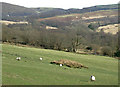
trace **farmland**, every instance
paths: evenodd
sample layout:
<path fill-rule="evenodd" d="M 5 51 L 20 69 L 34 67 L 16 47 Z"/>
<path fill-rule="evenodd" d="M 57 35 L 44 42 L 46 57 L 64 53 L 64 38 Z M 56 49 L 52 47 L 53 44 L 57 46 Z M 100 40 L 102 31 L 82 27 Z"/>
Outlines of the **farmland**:
<path fill-rule="evenodd" d="M 3 77 L 2 84 L 5 85 L 48 85 L 117 85 L 118 83 L 118 60 L 114 58 L 110 57 L 101 56 L 89 55 L 85 55 L 72 53 L 60 51 L 51 50 L 47 49 L 42 49 L 30 47 L 24 47 L 12 45 L 4 44 L 2 46 L 3 51 L 2 52 L 2 68 L 3 66 L 2 75 L 2 79 Z M 71 68 L 64 66 L 60 67 L 59 65 L 51 64 L 49 63 L 52 61 L 57 60 L 61 60 L 59 59 L 64 59 L 76 61 L 89 67 L 87 68 L 89 69 L 84 68 L 80 69 Z M 96 77 L 96 81 L 95 82 L 91 82 L 89 78 L 90 78 L 91 75 L 93 75 Z M 16 57 L 20 56 L 21 57 L 21 61 L 17 61 L 16 58 Z M 43 59 L 41 62 L 39 59 L 41 56 Z"/>
<path fill-rule="evenodd" d="M 119 25 L 118 14 L 118 4 L 104 5 L 98 5 L 90 7 L 86 7 L 82 9 L 73 8 L 65 9 L 61 8 L 45 7 L 40 7 L 30 8 L 22 6 L 1 2 L 0 5 L 2 5 L 2 18 L 0 22 L 2 25 L 1 37 L 0 41 L 2 41 L 2 48 L 0 51 L 0 55 L 2 55 L 2 66 L 1 64 L 2 72 L 2 85 L 118 85 L 118 63 L 120 55 L 120 43 L 119 39 L 120 33 L 118 30 Z M 96 79 L 95 81 L 90 81 L 91 75 L 94 75 Z M 1 74 L 1 69 L 0 72 Z"/>

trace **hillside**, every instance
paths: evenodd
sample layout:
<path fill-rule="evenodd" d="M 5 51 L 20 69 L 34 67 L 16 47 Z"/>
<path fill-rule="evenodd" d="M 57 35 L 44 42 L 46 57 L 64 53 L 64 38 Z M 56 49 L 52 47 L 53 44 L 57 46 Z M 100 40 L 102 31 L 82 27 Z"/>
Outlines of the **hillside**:
<path fill-rule="evenodd" d="M 22 47 L 13 45 L 3 44 L 2 47 L 3 51 L 2 53 L 3 57 L 2 58 L 3 70 L 2 75 L 3 80 L 3 85 L 117 85 L 118 83 L 118 60 L 110 57 L 100 56 L 88 55 L 84 55 L 72 53 L 65 52 L 61 51 L 57 51 L 45 49 L 41 49 L 30 47 Z M 76 61 L 89 67 L 88 68 L 88 69 L 83 68 L 81 69 L 77 69 L 71 68 L 64 66 L 60 67 L 59 65 L 50 64 L 50 62 L 55 60 L 59 60 L 62 59 L 66 59 Z M 95 82 L 91 82 L 89 79 L 91 75 L 94 75 L 96 77 L 96 81 Z M 17 61 L 16 58 L 17 57 L 21 56 L 21 61 Z M 43 59 L 41 62 L 39 59 L 41 56 Z"/>
<path fill-rule="evenodd" d="M 119 23 L 118 16 L 119 18 L 118 11 L 118 4 L 104 5 L 100 5 L 91 7 L 87 7 L 82 9 L 70 8 L 71 9 L 53 8 L 44 7 L 30 8 L 20 6 L 2 2 L 0 2 L 0 5 L 2 5 L 2 14 L 3 16 L 1 21 L 0 19 L 0 24 L 2 24 L 2 44 L 0 46 L 2 46 L 2 50 L 0 50 L 2 53 L 2 84 L 5 85 L 118 85 L 118 63 L 120 55 L 120 47 L 118 43 L 118 38 L 120 31 L 118 31 Z M 93 75 L 96 77 L 96 81 L 90 81 L 90 76 Z M 20 60 L 16 60 L 19 56 Z"/>
<path fill-rule="evenodd" d="M 74 8 L 64 10 L 66 9 L 55 8 L 49 9 L 47 7 L 47 10 L 44 9 L 45 11 L 42 10 L 42 13 L 40 9 L 42 8 L 36 9 L 39 13 L 40 11 L 40 17 L 46 18 L 47 17 L 51 17 L 59 15 L 70 14 L 77 13 L 81 13 L 92 12 L 102 10 L 113 10 L 118 9 L 118 5 L 116 4 L 112 4 L 110 5 L 100 5 L 91 7 L 87 7 L 82 9 L 76 9 Z"/>
<path fill-rule="evenodd" d="M 20 16 L 31 15 L 35 13 L 33 9 L 32 11 L 32 9 L 21 6 L 11 4 L 2 2 L 0 2 L 1 5 L 2 3 L 2 8 L 3 12 L 2 10 L 3 14 L 2 12 L 3 15 L 7 14 L 11 16 Z"/>
<path fill-rule="evenodd" d="M 91 7 L 84 8 L 82 8 L 90 11 L 94 11 L 105 10 L 111 10 L 118 9 L 118 4 L 112 4 L 110 5 L 99 5 Z"/>
<path fill-rule="evenodd" d="M 77 13 L 78 14 L 73 14 L 61 15 L 52 17 L 44 18 L 39 18 L 37 19 L 38 21 L 39 22 L 46 25 L 54 27 L 54 26 L 59 28 L 62 27 L 69 26 L 73 26 L 75 24 L 80 24 L 78 23 L 82 22 L 88 26 L 91 25 L 95 25 L 95 27 L 96 29 L 101 26 L 112 24 L 117 24 L 118 22 L 118 11 L 116 10 L 104 10 L 100 11 L 88 12 L 79 14 Z"/>
<path fill-rule="evenodd" d="M 11 4 L 2 2 L 0 2 L 1 5 L 2 3 L 2 19 L 13 20 L 17 19 L 16 20 L 16 21 L 20 19 L 24 19 L 25 16 L 33 15 L 37 15 L 35 11 L 32 9 L 21 6 Z"/>
<path fill-rule="evenodd" d="M 14 19 L 15 21 L 15 18 L 12 17 L 17 17 L 16 20 L 19 19 L 23 20 L 24 19 L 29 16 L 44 18 L 51 17 L 59 15 L 71 14 L 76 13 L 83 13 L 96 11 L 103 10 L 109 10 L 118 9 L 118 5 L 116 4 L 111 5 L 107 5 L 103 6 L 104 5 L 89 7 L 81 9 L 67 9 L 67 10 L 59 8 L 47 8 L 43 7 L 33 8 L 28 8 L 21 6 L 11 4 L 2 2 L 0 2 L 1 5 L 2 3 L 2 7 L 3 13 L 2 11 L 3 19 L 9 20 L 13 20 Z"/>
<path fill-rule="evenodd" d="M 108 26 L 119 23 L 118 18 L 118 13 L 117 4 L 113 5 L 97 6 L 91 7 L 87 7 L 93 9 L 94 7 L 94 11 L 86 8 L 82 9 L 76 9 L 78 10 L 79 10 L 78 13 L 75 9 L 71 10 L 75 12 L 68 11 L 71 9 L 64 10 L 66 9 L 56 8 L 31 8 L 27 8 L 19 6 L 17 7 L 19 8 L 32 10 L 35 14 L 26 15 L 26 16 L 21 15 L 19 16 L 7 15 L 3 21 L 2 19 L 3 25 L 3 32 L 2 30 L 3 35 L 2 36 L 3 42 L 6 42 L 20 44 L 28 45 L 37 47 L 41 47 L 46 49 L 63 50 L 61 51 L 76 52 L 81 51 L 81 50 L 88 54 L 102 55 L 107 56 L 105 55 L 112 56 L 116 56 L 117 50 L 119 53 L 117 44 L 118 36 L 117 38 L 118 32 L 118 27 L 113 27 L 116 29 L 111 29 L 107 30 L 108 33 L 103 33 L 106 32 L 106 31 L 105 27 L 102 33 L 100 29 L 100 32 L 96 32 L 96 31 L 105 26 Z M 12 7 L 17 5 L 10 6 L 12 5 L 10 3 L 8 7 L 11 6 L 11 13 L 14 12 Z M 4 7 L 3 9 L 8 9 Z"/>
<path fill-rule="evenodd" d="M 114 35 L 118 33 L 118 28 L 120 25 L 120 24 L 112 24 L 110 25 L 98 27 L 99 28 L 95 31 L 99 32 L 102 31 L 106 33 L 110 33 Z"/>

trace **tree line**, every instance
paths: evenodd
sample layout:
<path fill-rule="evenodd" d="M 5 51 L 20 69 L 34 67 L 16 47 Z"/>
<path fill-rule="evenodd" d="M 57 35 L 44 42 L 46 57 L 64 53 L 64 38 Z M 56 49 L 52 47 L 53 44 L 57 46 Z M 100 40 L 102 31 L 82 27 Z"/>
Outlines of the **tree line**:
<path fill-rule="evenodd" d="M 95 54 L 107 56 L 120 56 L 120 51 L 118 43 L 118 33 L 117 35 L 107 34 L 103 32 L 93 32 L 89 27 L 84 24 L 80 23 L 79 24 L 75 24 L 71 26 L 64 27 L 64 29 L 50 30 L 46 30 L 45 27 L 42 26 L 42 24 L 36 24 L 32 23 L 34 24 L 27 24 L 29 25 L 24 24 L 18 25 L 19 24 L 9 25 L 3 25 L 2 38 L 3 42 L 7 42 L 16 44 L 20 44 L 33 46 L 47 49 L 62 50 L 69 52 L 76 52 L 80 49 L 84 49 L 84 51 L 91 51 Z M 41 25 L 42 27 L 39 26 Z"/>

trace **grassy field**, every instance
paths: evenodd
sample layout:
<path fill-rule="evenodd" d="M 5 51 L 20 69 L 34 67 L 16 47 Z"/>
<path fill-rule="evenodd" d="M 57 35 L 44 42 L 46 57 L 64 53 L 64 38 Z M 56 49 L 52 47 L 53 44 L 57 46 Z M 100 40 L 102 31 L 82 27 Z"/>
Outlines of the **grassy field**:
<path fill-rule="evenodd" d="M 2 74 L 3 78 L 2 80 L 3 85 L 117 85 L 118 83 L 118 60 L 110 57 L 99 56 L 89 55 L 84 55 L 72 53 L 65 52 L 61 51 L 57 51 L 45 49 L 41 49 L 29 47 L 24 47 L 14 46 L 5 44 L 1 46 L 3 50 L 2 53 L 3 53 L 2 62 L 3 69 Z M 84 68 L 80 69 L 76 69 L 67 67 L 65 66 L 60 67 L 60 66 L 52 64 L 49 63 L 54 60 L 58 60 L 60 59 L 67 59 L 76 61 L 89 67 L 89 69 Z M 96 77 L 96 81 L 92 82 L 89 79 L 91 75 L 93 75 Z M 21 57 L 21 61 L 17 61 L 16 58 L 16 57 L 20 56 Z M 41 62 L 39 59 L 41 56 L 43 59 Z"/>

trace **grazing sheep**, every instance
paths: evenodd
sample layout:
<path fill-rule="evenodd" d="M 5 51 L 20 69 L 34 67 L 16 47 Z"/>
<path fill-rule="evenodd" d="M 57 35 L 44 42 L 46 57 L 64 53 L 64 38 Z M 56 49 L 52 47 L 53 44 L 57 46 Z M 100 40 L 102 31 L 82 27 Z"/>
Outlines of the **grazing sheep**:
<path fill-rule="evenodd" d="M 43 58 L 40 57 L 41 62 Z"/>
<path fill-rule="evenodd" d="M 20 59 L 18 58 L 17 56 L 16 60 Z"/>
<path fill-rule="evenodd" d="M 95 76 L 92 75 L 90 78 L 91 81 L 95 81 Z"/>
<path fill-rule="evenodd" d="M 20 61 L 21 59 L 21 57 L 17 57 L 16 60 Z"/>
<path fill-rule="evenodd" d="M 19 57 L 19 60 L 21 60 L 21 57 Z"/>
<path fill-rule="evenodd" d="M 62 64 L 59 65 L 62 66 Z"/>

